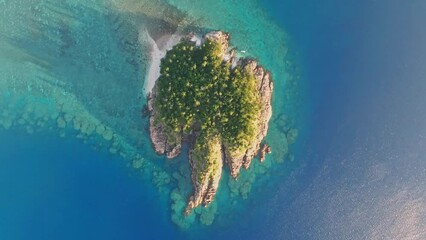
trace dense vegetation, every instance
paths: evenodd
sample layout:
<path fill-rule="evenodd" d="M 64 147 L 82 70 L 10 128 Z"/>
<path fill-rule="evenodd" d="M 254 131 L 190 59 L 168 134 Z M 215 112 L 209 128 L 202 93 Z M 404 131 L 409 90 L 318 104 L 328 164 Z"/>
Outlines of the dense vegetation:
<path fill-rule="evenodd" d="M 256 129 L 260 108 L 260 97 L 256 87 L 256 80 L 250 72 L 239 66 L 232 68 L 229 63 L 222 60 L 222 51 L 219 43 L 208 40 L 199 47 L 190 42 L 181 42 L 168 52 L 161 63 L 161 75 L 157 84 L 157 95 L 155 105 L 159 112 L 161 122 L 171 130 L 176 133 L 190 134 L 195 129 L 202 136 L 218 137 L 232 152 L 247 148 L 256 136 Z M 202 143 L 206 141 L 198 141 Z"/>
<path fill-rule="evenodd" d="M 197 166 L 193 166 L 200 172 L 196 172 L 196 177 L 199 182 L 203 182 L 207 181 L 208 182 L 214 179 L 216 174 L 219 169 L 221 165 L 220 161 L 222 156 L 221 147 L 221 142 L 217 136 L 201 136 L 196 139 L 192 153 L 193 164 Z"/>

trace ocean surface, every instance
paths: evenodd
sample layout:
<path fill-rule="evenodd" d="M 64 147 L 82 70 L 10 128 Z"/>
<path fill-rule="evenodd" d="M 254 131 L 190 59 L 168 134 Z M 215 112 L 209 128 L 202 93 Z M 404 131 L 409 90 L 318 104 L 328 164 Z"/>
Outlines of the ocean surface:
<path fill-rule="evenodd" d="M 96 1 L 0 0 L 0 189 L 0 239 L 426 239 L 426 109 L 424 103 L 426 68 L 426 31 L 422 23 L 426 22 L 426 2 L 418 0 L 409 1 L 263 0 L 256 1 L 124 0 Z M 235 181 L 224 175 L 214 204 L 185 218 L 181 214 L 191 190 L 189 167 L 184 155 L 170 162 L 153 154 L 146 129 L 147 121 L 140 112 L 146 102 L 143 87 L 149 65 L 152 41 L 177 32 L 194 31 L 202 33 L 219 28 L 231 33 L 232 44 L 243 51 L 238 54 L 256 58 L 271 71 L 275 82 L 273 113 L 267 140 L 274 150 L 263 165 L 256 162 Z"/>

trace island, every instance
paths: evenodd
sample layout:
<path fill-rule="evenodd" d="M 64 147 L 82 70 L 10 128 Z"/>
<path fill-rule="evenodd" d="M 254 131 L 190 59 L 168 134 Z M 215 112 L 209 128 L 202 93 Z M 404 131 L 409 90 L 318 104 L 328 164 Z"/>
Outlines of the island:
<path fill-rule="evenodd" d="M 272 151 L 263 141 L 268 129 L 268 123 L 272 115 L 271 103 L 273 88 L 273 82 L 269 73 L 253 59 L 236 57 L 236 49 L 230 47 L 230 34 L 220 31 L 214 31 L 207 34 L 202 39 L 196 39 L 193 34 L 183 37 L 181 41 L 172 48 L 161 61 L 160 74 L 152 90 L 147 96 L 149 117 L 149 128 L 152 144 L 156 153 L 171 159 L 179 155 L 183 144 L 189 144 L 188 156 L 191 168 L 191 177 L 194 190 L 189 199 L 184 213 L 188 216 L 195 207 L 201 205 L 208 206 L 212 201 L 218 188 L 224 163 L 228 166 L 231 176 L 236 179 L 241 167 L 248 168 L 253 158 L 258 155 L 261 162 L 265 159 L 265 154 Z"/>

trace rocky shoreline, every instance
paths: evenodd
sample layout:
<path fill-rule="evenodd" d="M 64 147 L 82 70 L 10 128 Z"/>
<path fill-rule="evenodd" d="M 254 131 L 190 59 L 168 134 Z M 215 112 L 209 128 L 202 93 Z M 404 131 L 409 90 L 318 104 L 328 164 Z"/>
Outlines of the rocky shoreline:
<path fill-rule="evenodd" d="M 191 213 L 192 209 L 200 205 L 207 206 L 212 202 L 217 191 L 222 173 L 223 164 L 227 164 L 234 179 L 238 177 L 241 167 L 248 169 L 254 156 L 259 156 L 262 163 L 265 158 L 265 154 L 271 152 L 271 148 L 262 142 L 268 131 L 268 124 L 272 114 L 272 108 L 271 104 L 273 88 L 273 82 L 269 73 L 253 59 L 237 58 L 235 54 L 235 49 L 230 49 L 229 44 L 229 34 L 219 31 L 214 31 L 205 35 L 202 41 L 209 40 L 219 43 L 222 47 L 221 57 L 233 67 L 239 66 L 249 71 L 255 77 L 260 96 L 261 106 L 260 113 L 257 120 L 258 129 L 255 140 L 251 144 L 245 151 L 235 152 L 229 151 L 226 145 L 220 142 L 220 138 L 214 141 L 213 140 L 208 150 L 210 155 L 218 164 L 218 168 L 207 176 L 200 176 L 205 173 L 194 163 L 192 140 L 191 136 L 183 136 L 183 134 L 176 134 L 170 133 L 162 123 L 157 118 L 158 114 L 154 106 L 154 102 L 156 97 L 156 85 L 147 96 L 148 102 L 148 111 L 150 116 L 149 123 L 149 130 L 152 143 L 154 149 L 157 154 L 164 155 L 170 159 L 174 158 L 181 153 L 181 148 L 183 143 L 189 143 L 190 146 L 189 157 L 191 168 L 194 191 L 193 195 L 189 198 L 187 206 L 185 210 L 186 215 Z M 182 41 L 192 41 L 194 35 L 189 35 Z"/>

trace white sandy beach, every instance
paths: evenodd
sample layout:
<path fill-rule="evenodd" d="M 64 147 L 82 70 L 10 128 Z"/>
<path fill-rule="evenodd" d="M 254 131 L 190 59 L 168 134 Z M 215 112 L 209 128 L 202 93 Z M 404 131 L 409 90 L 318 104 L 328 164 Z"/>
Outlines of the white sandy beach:
<path fill-rule="evenodd" d="M 147 73 L 144 86 L 145 94 L 146 95 L 151 91 L 154 86 L 156 81 L 160 75 L 160 67 L 161 59 L 165 56 L 167 51 L 172 49 L 172 47 L 178 43 L 183 36 L 176 34 L 171 34 L 165 35 L 158 40 L 154 41 L 147 31 L 143 30 L 140 35 L 140 41 L 142 41 L 146 44 L 149 44 L 151 47 L 151 59 Z"/>

